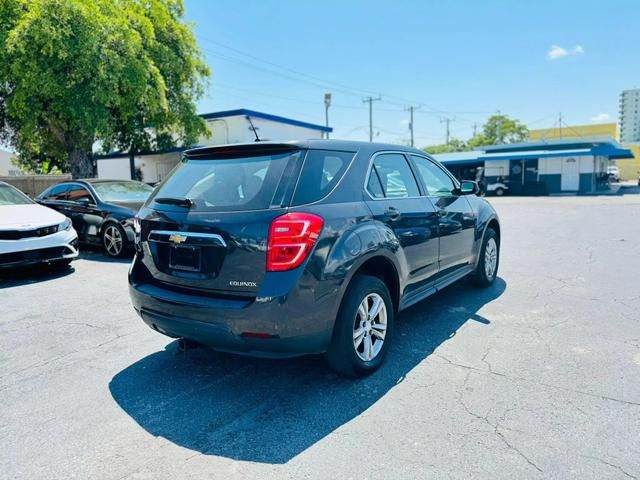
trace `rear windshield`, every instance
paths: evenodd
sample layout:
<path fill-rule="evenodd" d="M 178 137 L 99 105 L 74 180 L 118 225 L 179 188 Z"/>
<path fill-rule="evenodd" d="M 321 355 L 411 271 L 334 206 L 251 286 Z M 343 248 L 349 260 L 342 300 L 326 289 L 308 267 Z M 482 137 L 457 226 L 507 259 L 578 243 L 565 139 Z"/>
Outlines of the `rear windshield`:
<path fill-rule="evenodd" d="M 239 211 L 267 209 L 274 205 L 274 198 L 285 169 L 290 162 L 297 161 L 302 153 L 301 149 L 282 153 L 231 158 L 201 159 L 186 159 L 178 166 L 159 189 L 154 198 L 190 199 L 193 203 L 192 210 L 199 211 Z"/>
<path fill-rule="evenodd" d="M 131 181 L 122 181 L 120 182 L 99 182 L 92 184 L 95 190 L 103 201 L 108 202 L 145 202 L 153 190 L 150 186 L 141 182 Z"/>
<path fill-rule="evenodd" d="M 17 205 L 30 204 L 34 202 L 27 197 L 16 189 L 8 185 L 0 184 L 0 206 L 5 205 Z"/>

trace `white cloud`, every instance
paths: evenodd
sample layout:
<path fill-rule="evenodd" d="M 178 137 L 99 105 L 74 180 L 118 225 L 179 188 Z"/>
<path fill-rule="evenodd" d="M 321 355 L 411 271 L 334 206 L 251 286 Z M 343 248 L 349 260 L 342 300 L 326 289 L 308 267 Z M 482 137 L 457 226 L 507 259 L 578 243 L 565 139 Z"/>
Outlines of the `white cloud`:
<path fill-rule="evenodd" d="M 547 52 L 547 58 L 550 60 L 555 60 L 567 56 L 583 54 L 585 49 L 580 45 L 575 46 L 573 49 L 567 49 L 563 47 L 556 45 L 552 45 L 551 49 Z"/>
<path fill-rule="evenodd" d="M 605 122 L 609 120 L 609 114 L 605 113 L 599 113 L 599 114 L 591 118 L 591 121 L 595 123 Z"/>

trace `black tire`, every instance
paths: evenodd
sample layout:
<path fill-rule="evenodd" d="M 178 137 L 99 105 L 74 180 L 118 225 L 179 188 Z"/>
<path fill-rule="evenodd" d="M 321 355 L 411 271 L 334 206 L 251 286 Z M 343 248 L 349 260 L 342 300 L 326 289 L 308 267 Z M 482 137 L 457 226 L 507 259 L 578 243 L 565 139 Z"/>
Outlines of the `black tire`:
<path fill-rule="evenodd" d="M 122 227 L 116 222 L 108 222 L 103 227 L 101 235 L 102 246 L 105 252 L 109 257 L 116 258 L 122 257 L 127 249 L 128 243 L 126 233 Z M 115 232 L 119 235 L 121 240 L 120 244 L 120 248 L 110 247 L 109 244 L 113 245 L 109 240 L 109 238 L 114 238 Z"/>
<path fill-rule="evenodd" d="M 492 285 L 496 279 L 499 266 L 500 254 L 500 244 L 495 230 L 491 228 L 487 228 L 485 232 L 476 267 L 470 277 L 474 284 L 480 287 L 486 288 Z M 495 266 L 492 270 L 492 274 L 488 275 L 488 270 L 486 266 L 487 258 L 486 252 L 488 243 L 492 241 L 496 248 Z"/>
<path fill-rule="evenodd" d="M 498 196 L 504 196 L 505 190 L 499 187 L 495 190 L 495 195 Z"/>
<path fill-rule="evenodd" d="M 352 280 L 341 303 L 334 327 L 332 341 L 325 355 L 327 361 L 331 368 L 340 374 L 355 377 L 365 376 L 377 370 L 383 362 L 393 337 L 394 317 L 393 303 L 386 285 L 376 277 L 365 275 L 356 275 Z M 354 329 L 360 318 L 358 311 L 361 304 L 366 299 L 375 300 L 376 295 L 383 300 L 386 313 L 386 328 L 383 340 L 376 355 L 370 361 L 365 361 L 354 344 Z M 369 341 L 375 346 L 379 338 L 375 335 L 365 333 L 370 339 L 363 338 L 362 342 Z M 373 327 L 369 324 L 369 332 L 380 327 Z"/>

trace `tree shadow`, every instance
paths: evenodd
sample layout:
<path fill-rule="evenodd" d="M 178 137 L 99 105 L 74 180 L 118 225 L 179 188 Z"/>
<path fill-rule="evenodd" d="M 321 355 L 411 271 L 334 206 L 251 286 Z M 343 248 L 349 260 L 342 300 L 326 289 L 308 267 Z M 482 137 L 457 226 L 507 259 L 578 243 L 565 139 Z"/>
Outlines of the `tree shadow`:
<path fill-rule="evenodd" d="M 6 288 L 20 286 L 39 282 L 43 282 L 67 276 L 74 272 L 73 264 L 66 266 L 43 264 L 0 270 L 0 290 Z"/>
<path fill-rule="evenodd" d="M 440 345 L 454 337 L 459 328 L 469 320 L 490 324 L 489 320 L 477 314 L 480 307 L 501 296 L 507 284 L 499 278 L 489 289 L 478 289 L 461 281 L 398 315 L 393 344 L 385 363 L 375 374 L 363 379 L 343 378 L 329 371 L 320 355 L 286 360 L 265 360 L 220 353 L 203 348 L 178 353 L 177 342 L 170 343 L 165 350 L 148 355 L 115 375 L 109 385 L 113 398 L 138 424 L 150 433 L 197 452 L 239 460 L 275 464 L 285 463 L 373 405 Z"/>

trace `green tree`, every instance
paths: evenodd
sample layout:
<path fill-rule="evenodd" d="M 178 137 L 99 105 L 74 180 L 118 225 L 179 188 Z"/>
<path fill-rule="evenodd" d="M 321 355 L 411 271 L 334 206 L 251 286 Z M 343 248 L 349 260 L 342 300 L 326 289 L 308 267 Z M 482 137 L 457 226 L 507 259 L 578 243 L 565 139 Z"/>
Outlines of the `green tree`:
<path fill-rule="evenodd" d="M 193 143 L 198 136 L 206 132 L 206 123 L 195 113 L 195 102 L 203 93 L 209 70 L 203 60 L 190 27 L 182 21 L 184 9 L 182 0 L 0 0 L 0 137 L 11 144 L 28 163 L 44 159 L 67 166 L 74 177 L 93 176 L 92 149 L 97 141 L 106 149 L 116 147 L 133 152 Z"/>
<path fill-rule="evenodd" d="M 493 115 L 484 124 L 481 133 L 471 138 L 468 143 L 471 148 L 475 148 L 482 145 L 489 145 L 509 143 L 516 143 L 528 141 L 529 133 L 528 127 L 517 120 L 514 120 L 505 115 Z"/>
<path fill-rule="evenodd" d="M 423 148 L 424 151 L 431 154 L 435 154 L 456 152 L 465 151 L 469 150 L 467 143 L 461 140 L 455 138 L 451 138 L 448 144 L 441 144 L 428 146 Z"/>

